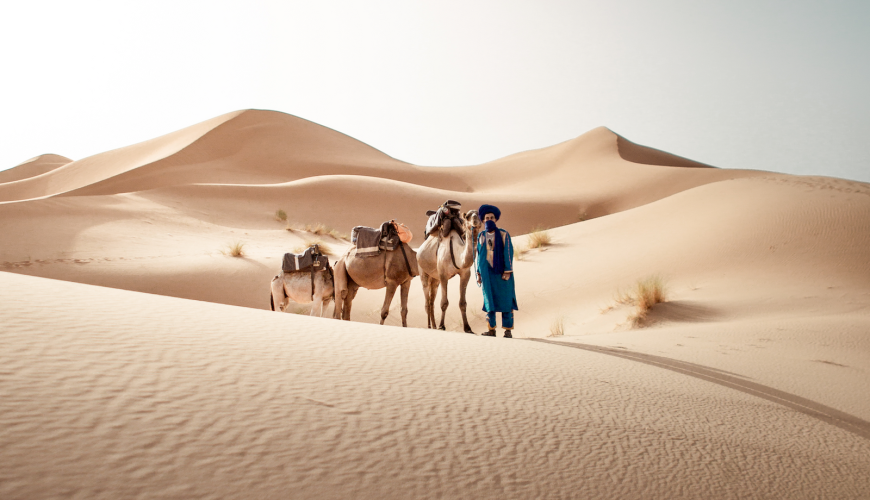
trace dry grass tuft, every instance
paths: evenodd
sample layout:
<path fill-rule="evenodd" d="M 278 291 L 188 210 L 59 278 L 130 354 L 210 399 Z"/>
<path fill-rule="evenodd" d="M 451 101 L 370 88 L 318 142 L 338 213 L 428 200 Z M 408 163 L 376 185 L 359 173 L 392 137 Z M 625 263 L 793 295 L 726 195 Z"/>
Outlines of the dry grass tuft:
<path fill-rule="evenodd" d="M 228 245 L 228 255 L 235 257 L 242 257 L 245 255 L 244 248 L 246 243 L 240 242 L 236 242 Z"/>
<path fill-rule="evenodd" d="M 310 233 L 319 236 L 326 236 L 338 240 L 350 241 L 348 235 L 321 223 L 314 223 L 298 224 L 296 225 L 288 223 L 286 229 L 288 231 L 296 231 L 296 230 Z"/>
<path fill-rule="evenodd" d="M 520 261 L 524 261 L 526 257 L 530 250 L 528 247 L 524 246 L 514 247 L 514 254 L 516 259 Z"/>
<path fill-rule="evenodd" d="M 285 211 L 281 209 L 280 209 L 275 212 L 275 220 L 282 222 L 287 221 L 287 215 Z"/>
<path fill-rule="evenodd" d="M 293 253 L 302 253 L 311 246 L 316 244 L 324 255 L 334 255 L 334 251 L 332 247 L 318 239 L 313 240 L 308 240 L 302 245 L 297 246 L 293 249 Z"/>
<path fill-rule="evenodd" d="M 550 327 L 550 333 L 549 337 L 559 337 L 564 335 L 564 317 L 557 317 L 553 322 Z"/>
<path fill-rule="evenodd" d="M 667 301 L 666 290 L 662 277 L 654 275 L 640 280 L 635 284 L 634 288 L 628 291 L 618 291 L 615 300 L 618 304 L 634 305 L 636 308 L 635 312 L 629 316 L 628 320 L 634 328 L 639 328 L 644 326 L 649 312 L 650 312 L 655 304 L 661 303 Z"/>
<path fill-rule="evenodd" d="M 549 246 L 552 242 L 551 236 L 547 229 L 540 227 L 536 227 L 528 235 L 528 249 L 542 248 Z"/>
<path fill-rule="evenodd" d="M 328 227 L 320 223 L 309 223 L 304 225 L 303 230 L 310 233 L 317 235 L 324 235 L 328 233 Z"/>

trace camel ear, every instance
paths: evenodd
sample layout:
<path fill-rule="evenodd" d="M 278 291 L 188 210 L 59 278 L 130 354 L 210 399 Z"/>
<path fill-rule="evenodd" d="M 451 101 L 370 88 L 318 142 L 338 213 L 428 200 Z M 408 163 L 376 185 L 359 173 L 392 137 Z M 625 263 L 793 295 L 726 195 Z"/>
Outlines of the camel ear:
<path fill-rule="evenodd" d="M 427 216 L 431 216 L 435 214 L 437 212 L 429 209 L 426 213 Z"/>

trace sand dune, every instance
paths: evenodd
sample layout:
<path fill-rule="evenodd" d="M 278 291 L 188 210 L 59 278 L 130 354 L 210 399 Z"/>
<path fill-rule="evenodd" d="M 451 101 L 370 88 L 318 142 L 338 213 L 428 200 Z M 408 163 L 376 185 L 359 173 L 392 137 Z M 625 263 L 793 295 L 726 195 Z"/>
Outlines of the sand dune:
<path fill-rule="evenodd" d="M 602 127 L 559 145 L 514 155 L 479 166 L 447 169 L 415 166 L 400 161 L 343 134 L 291 115 L 267 111 L 247 110 L 228 114 L 156 139 L 74 162 L 45 176 L 0 186 L 0 201 L 12 201 L 56 195 L 98 195 L 137 192 L 159 188 L 205 183 L 250 185 L 281 184 L 307 178 L 331 175 L 356 175 L 393 180 L 449 192 L 455 197 L 473 192 L 484 196 L 501 192 L 512 196 L 519 192 L 573 206 L 570 216 L 560 212 L 543 224 L 562 225 L 575 221 L 582 215 L 594 217 L 634 207 L 695 186 L 724 179 L 758 175 L 751 171 L 681 168 L 656 168 L 633 161 L 642 160 L 659 165 L 670 162 L 676 165 L 701 165 L 676 156 L 633 144 Z M 345 211 L 350 201 L 337 198 Z"/>
<path fill-rule="evenodd" d="M 58 168 L 72 162 L 72 160 L 62 156 L 54 154 L 45 154 L 32 158 L 10 169 L 6 170 L 0 171 L 0 184 L 35 177 Z"/>
<path fill-rule="evenodd" d="M 712 168 L 711 166 L 701 163 L 650 147 L 637 144 L 621 136 L 617 136 L 617 143 L 619 155 L 622 159 L 635 163 L 663 166 L 671 166 L 687 168 Z"/>
<path fill-rule="evenodd" d="M 156 161 L 178 152 L 198 139 L 209 130 L 238 115 L 241 112 L 232 112 L 145 142 L 99 154 L 67 164 L 43 175 L 0 185 L 0 201 L 13 201 L 52 196 L 97 183 Z"/>
<path fill-rule="evenodd" d="M 652 354 L 702 365 L 869 420 L 870 358 L 870 184 L 837 179 L 718 169 L 632 142 L 602 127 L 567 142 L 474 166 L 447 168 L 413 166 L 333 130 L 284 113 L 251 110 L 231 113 L 140 144 L 75 161 L 45 154 L 0 176 L 0 270 L 3 316 L 0 391 L 12 410 L 0 412 L 0 459 L 16 466 L 0 470 L 0 497 L 81 496 L 227 496 L 228 491 L 274 497 L 291 488 L 308 496 L 461 497 L 868 497 L 867 441 L 776 403 L 659 369 L 576 349 L 459 334 L 458 283 L 450 283 L 446 332 L 376 326 L 384 291 L 360 291 L 351 323 L 268 312 L 269 281 L 279 269 L 282 253 L 319 239 L 332 247 L 334 260 L 350 246 L 343 239 L 301 231 L 306 224 L 322 223 L 340 232 L 394 218 L 409 224 L 420 246 L 426 211 L 450 198 L 469 208 L 491 202 L 504 210 L 501 222 L 522 250 L 533 227 L 551 227 L 552 245 L 525 253 L 515 266 L 518 290 L 517 337 L 548 337 L 560 321 L 565 334 L 556 340 Z M 614 303 L 617 292 L 654 273 L 665 278 L 670 302 L 654 307 L 643 330 L 628 328 L 632 306 Z M 420 282 L 412 283 L 409 326 L 426 326 Z M 469 320 L 477 332 L 484 330 L 480 293 L 472 283 L 468 299 Z M 226 255 L 228 244 L 245 243 L 243 259 Z M 397 299 L 386 324 L 399 324 Z M 278 208 L 287 212 L 288 222 L 275 220 Z"/>

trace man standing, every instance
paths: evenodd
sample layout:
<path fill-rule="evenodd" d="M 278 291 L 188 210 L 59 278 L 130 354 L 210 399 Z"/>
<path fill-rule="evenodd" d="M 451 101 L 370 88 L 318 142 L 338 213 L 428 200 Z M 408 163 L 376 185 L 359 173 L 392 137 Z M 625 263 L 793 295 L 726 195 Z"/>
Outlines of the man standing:
<path fill-rule="evenodd" d="M 483 309 L 487 314 L 488 332 L 481 335 L 495 337 L 496 313 L 502 313 L 502 326 L 505 330 L 504 338 L 512 338 L 513 320 L 513 311 L 518 309 L 516 299 L 512 265 L 513 257 L 513 249 L 509 233 L 495 225 L 500 218 L 500 209 L 491 205 L 482 205 L 477 212 L 484 222 L 485 230 L 478 235 L 476 264 L 477 284 L 482 285 L 484 300 Z"/>

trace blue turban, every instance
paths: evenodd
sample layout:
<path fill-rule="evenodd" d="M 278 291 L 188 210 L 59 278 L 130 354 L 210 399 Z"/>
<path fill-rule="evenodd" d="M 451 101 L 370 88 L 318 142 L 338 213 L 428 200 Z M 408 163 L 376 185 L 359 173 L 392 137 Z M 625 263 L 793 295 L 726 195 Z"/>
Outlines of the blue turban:
<path fill-rule="evenodd" d="M 492 205 L 485 204 L 481 205 L 478 211 L 478 217 L 482 220 L 484 219 L 487 213 L 492 213 L 495 217 L 496 221 L 500 219 L 501 212 L 498 208 Z"/>

